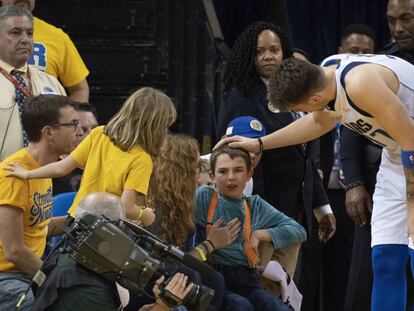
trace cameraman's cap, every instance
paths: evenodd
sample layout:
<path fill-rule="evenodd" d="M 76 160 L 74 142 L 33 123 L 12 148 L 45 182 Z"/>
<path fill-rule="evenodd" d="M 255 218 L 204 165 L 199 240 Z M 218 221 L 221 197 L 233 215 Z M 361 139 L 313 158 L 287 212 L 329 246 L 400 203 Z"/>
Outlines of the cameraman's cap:
<path fill-rule="evenodd" d="M 257 119 L 253 117 L 249 116 L 243 116 L 234 119 L 229 123 L 226 132 L 226 136 L 232 136 L 237 135 L 245 137 L 254 138 L 261 137 L 267 134 L 263 124 Z"/>

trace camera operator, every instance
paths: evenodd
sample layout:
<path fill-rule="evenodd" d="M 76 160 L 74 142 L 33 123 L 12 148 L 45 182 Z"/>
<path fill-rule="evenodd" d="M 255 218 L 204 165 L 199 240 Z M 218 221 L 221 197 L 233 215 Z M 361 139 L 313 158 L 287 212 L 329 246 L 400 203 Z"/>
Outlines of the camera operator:
<path fill-rule="evenodd" d="M 78 264 L 66 254 L 60 254 L 47 262 L 44 270 L 48 275 L 44 284 L 38 289 L 34 304 L 31 310 L 64 310 L 68 311 L 73 310 L 121 310 L 129 302 L 129 294 L 127 290 Z M 118 197 L 107 193 L 93 193 L 84 198 L 79 204 L 76 213 L 76 219 L 87 213 L 95 215 L 102 215 L 114 221 L 124 217 L 121 203 Z M 173 276 L 164 289 L 181 301 L 188 293 L 192 289 L 193 284 L 186 286 L 188 277 L 183 274 L 177 273 Z M 148 311 L 169 310 L 169 307 L 163 303 L 159 297 L 160 291 L 159 285 L 165 280 L 163 276 L 154 283 L 153 291 L 156 301 L 154 304 L 143 306 L 139 311 Z"/>

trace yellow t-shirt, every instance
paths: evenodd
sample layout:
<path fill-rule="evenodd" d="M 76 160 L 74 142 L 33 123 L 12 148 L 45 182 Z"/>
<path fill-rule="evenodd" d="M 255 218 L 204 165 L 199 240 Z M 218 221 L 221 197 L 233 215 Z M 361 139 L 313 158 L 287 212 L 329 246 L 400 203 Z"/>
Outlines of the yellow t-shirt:
<path fill-rule="evenodd" d="M 66 88 L 71 87 L 77 84 L 88 76 L 89 72 L 84 63 L 75 46 L 67 34 L 60 29 L 41 20 L 35 17 L 34 20 L 34 44 L 32 57 L 28 62 L 28 64 L 46 72 L 58 78 L 58 79 Z"/>
<path fill-rule="evenodd" d="M 9 162 L 19 162 L 25 168 L 29 170 L 35 169 L 41 166 L 30 156 L 26 149 L 21 149 L 4 160 L 0 165 L 0 208 L 4 205 L 11 206 L 22 210 L 23 214 L 23 241 L 26 246 L 38 256 L 41 257 L 44 251 L 46 243 L 47 229 L 52 213 L 52 183 L 51 179 L 42 179 L 24 180 L 14 177 L 6 177 L 8 172 L 2 169 L 5 164 Z M 3 248 L 0 241 L 0 271 L 17 271 L 16 267 L 5 259 Z"/>
<path fill-rule="evenodd" d="M 74 216 L 77 205 L 87 195 L 94 192 L 106 192 L 121 196 L 124 189 L 129 189 L 146 195 L 153 166 L 150 155 L 143 150 L 141 146 L 136 146 L 131 150 L 127 152 L 123 151 L 112 143 L 108 137 L 103 132 L 104 127 L 101 126 L 94 129 L 71 154 L 74 159 L 80 166 L 85 168 L 79 190 L 69 211 L 70 215 Z"/>

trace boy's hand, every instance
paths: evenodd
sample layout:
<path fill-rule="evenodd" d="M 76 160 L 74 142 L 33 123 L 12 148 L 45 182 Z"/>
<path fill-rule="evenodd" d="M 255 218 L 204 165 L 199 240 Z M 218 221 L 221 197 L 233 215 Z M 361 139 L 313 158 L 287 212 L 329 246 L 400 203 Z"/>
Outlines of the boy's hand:
<path fill-rule="evenodd" d="M 6 175 L 8 176 L 14 176 L 23 179 L 27 179 L 28 175 L 28 170 L 23 169 L 18 162 L 11 162 L 6 165 L 2 168 L 5 170 L 12 171 Z"/>
<path fill-rule="evenodd" d="M 250 245 L 256 253 L 257 254 L 259 253 L 258 248 L 260 241 L 258 234 L 259 235 L 257 231 L 253 231 L 250 238 L 249 243 Z"/>
<path fill-rule="evenodd" d="M 225 225 L 223 227 L 222 225 L 223 220 L 220 217 L 215 224 L 211 228 L 207 238 L 209 240 L 214 244 L 216 250 L 223 248 L 231 244 L 238 236 L 241 229 L 241 223 L 238 218 L 234 218 Z"/>
<path fill-rule="evenodd" d="M 271 241 L 271 238 L 267 230 L 265 229 L 260 229 L 252 232 L 250 238 L 249 243 L 256 253 L 259 254 L 258 246 L 261 240 L 262 241 Z"/>

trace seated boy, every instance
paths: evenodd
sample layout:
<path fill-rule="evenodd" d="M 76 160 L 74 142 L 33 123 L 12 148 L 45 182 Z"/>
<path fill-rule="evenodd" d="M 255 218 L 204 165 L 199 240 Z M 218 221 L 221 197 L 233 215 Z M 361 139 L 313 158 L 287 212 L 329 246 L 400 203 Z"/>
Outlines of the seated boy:
<path fill-rule="evenodd" d="M 258 260 L 258 245 L 260 241 L 267 241 L 272 243 L 274 248 L 280 248 L 291 244 L 303 242 L 306 238 L 306 233 L 303 227 L 293 220 L 277 210 L 272 206 L 256 195 L 245 197 L 243 191 L 247 181 L 251 178 L 253 171 L 251 165 L 251 157 L 245 150 L 229 148 L 226 144 L 211 153 L 210 163 L 213 181 L 217 188 L 217 193 L 211 187 L 202 187 L 197 190 L 196 197 L 195 220 L 198 230 L 200 241 L 209 231 L 212 223 L 217 227 L 217 222 L 225 224 L 237 217 L 243 224 L 243 229 L 229 246 L 219 249 L 210 243 L 203 243 L 204 247 L 196 249 L 201 259 L 205 259 L 205 253 L 213 253 L 214 257 L 213 266 L 225 277 L 226 291 L 223 303 L 228 310 L 291 310 L 289 306 L 281 302 L 281 300 L 267 292 L 260 284 L 259 278 L 255 267 Z"/>

